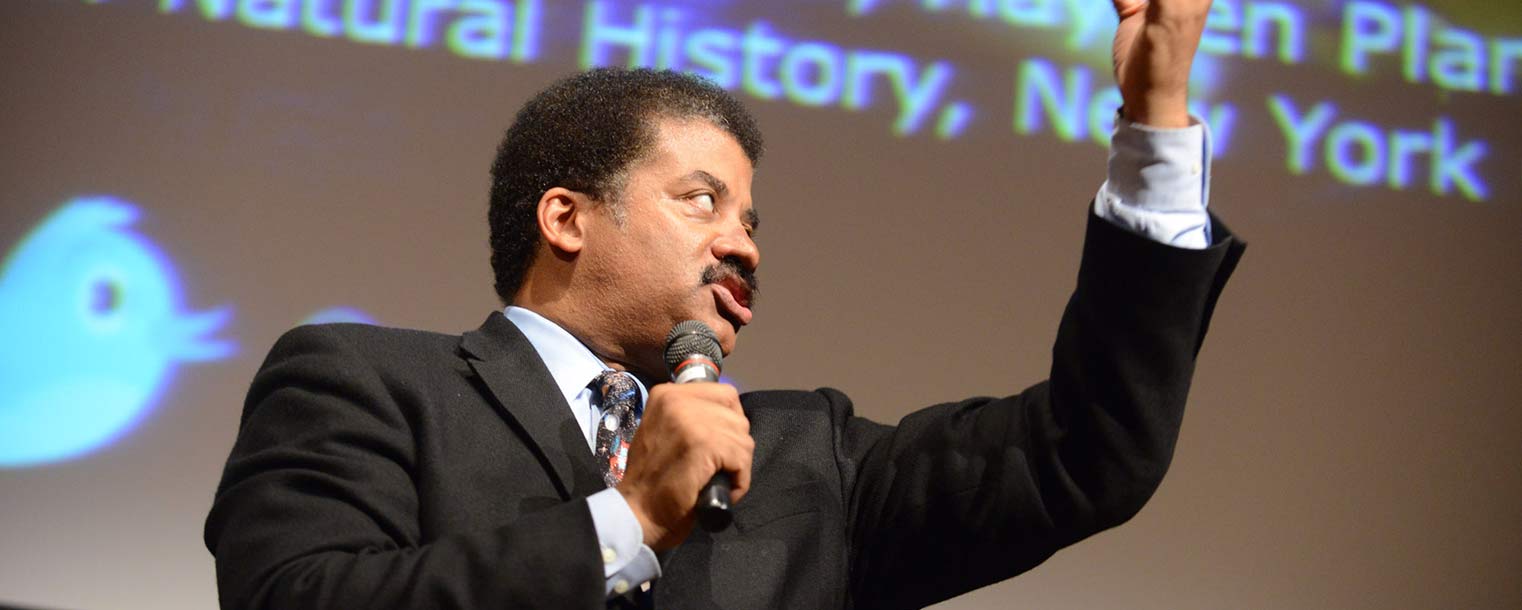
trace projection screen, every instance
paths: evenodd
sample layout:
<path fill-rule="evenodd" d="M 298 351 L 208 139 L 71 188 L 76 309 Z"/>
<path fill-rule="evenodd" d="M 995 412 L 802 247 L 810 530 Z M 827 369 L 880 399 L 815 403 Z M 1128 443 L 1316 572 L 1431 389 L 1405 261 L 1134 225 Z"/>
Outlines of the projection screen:
<path fill-rule="evenodd" d="M 218 604 L 212 565 L 200 533 L 254 371 L 277 336 L 298 324 L 343 320 L 460 334 L 497 309 L 486 244 L 487 171 L 497 142 L 520 103 L 555 78 L 592 66 L 645 66 L 694 71 L 733 91 L 755 112 L 769 142 L 755 182 L 764 295 L 725 372 L 740 389 L 837 387 L 851 394 L 861 415 L 890 424 L 917 407 L 971 396 L 1013 393 L 1046 377 L 1056 324 L 1074 280 L 1088 204 L 1104 177 L 1107 142 L 1119 98 L 1109 71 L 1113 9 L 1101 0 L 556 1 L 552 0 L 7 0 L 0 15 L 0 605 L 66 609 L 211 608 Z M 1194 114 L 1212 127 L 1209 207 L 1252 245 L 1212 320 L 1173 465 L 1161 489 L 1134 521 L 1063 551 L 1028 574 L 942 604 L 946 608 L 1514 608 L 1522 605 L 1515 567 L 1522 565 L 1522 313 L 1522 120 L 1522 9 L 1513 3 L 1266 0 L 1216 0 L 1192 79 Z"/>

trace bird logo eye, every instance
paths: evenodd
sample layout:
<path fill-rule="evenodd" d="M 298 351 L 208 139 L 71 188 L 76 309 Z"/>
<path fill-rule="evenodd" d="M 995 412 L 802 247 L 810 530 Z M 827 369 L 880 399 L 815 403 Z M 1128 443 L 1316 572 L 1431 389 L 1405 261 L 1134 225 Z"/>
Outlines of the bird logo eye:
<path fill-rule="evenodd" d="M 126 285 L 119 271 L 108 267 L 98 269 L 88 274 L 80 294 L 83 320 L 87 327 L 97 332 L 118 332 L 126 317 L 127 302 Z"/>
<path fill-rule="evenodd" d="M 122 300 L 122 288 L 120 284 L 115 278 L 107 277 L 95 279 L 91 284 L 88 295 L 88 311 L 92 314 L 98 316 L 107 316 L 115 312 L 120 308 Z"/>

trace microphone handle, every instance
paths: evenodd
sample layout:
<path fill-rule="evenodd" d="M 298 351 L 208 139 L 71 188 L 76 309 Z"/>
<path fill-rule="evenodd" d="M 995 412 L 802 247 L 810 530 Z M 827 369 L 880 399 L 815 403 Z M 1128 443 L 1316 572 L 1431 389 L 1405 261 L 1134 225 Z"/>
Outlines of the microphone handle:
<path fill-rule="evenodd" d="M 733 515 L 730 505 L 730 497 L 732 486 L 731 475 L 727 472 L 722 471 L 715 474 L 700 492 L 696 509 L 696 520 L 705 531 L 716 533 L 727 529 L 733 521 Z"/>

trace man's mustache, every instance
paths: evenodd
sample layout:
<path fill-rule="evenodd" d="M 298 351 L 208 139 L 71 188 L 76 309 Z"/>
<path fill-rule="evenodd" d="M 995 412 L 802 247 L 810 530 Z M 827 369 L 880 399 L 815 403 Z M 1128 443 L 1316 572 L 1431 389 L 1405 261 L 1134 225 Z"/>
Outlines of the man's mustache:
<path fill-rule="evenodd" d="M 750 302 L 754 303 L 759 291 L 758 280 L 753 271 L 748 269 L 735 257 L 726 257 L 717 264 L 705 268 L 701 277 L 701 285 L 716 284 L 726 279 L 733 278 L 743 283 L 748 290 Z"/>

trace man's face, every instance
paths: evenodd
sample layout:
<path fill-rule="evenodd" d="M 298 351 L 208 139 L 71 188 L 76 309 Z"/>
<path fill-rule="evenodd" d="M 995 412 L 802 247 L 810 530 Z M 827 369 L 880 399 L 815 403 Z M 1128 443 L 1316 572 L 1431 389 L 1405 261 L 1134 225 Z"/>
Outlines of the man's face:
<path fill-rule="evenodd" d="M 645 157 L 629 166 L 624 187 L 615 204 L 599 206 L 588 219 L 586 241 L 577 266 L 598 287 L 595 305 L 613 343 L 605 355 L 647 373 L 656 373 L 665 367 L 659 360 L 665 336 L 675 323 L 693 318 L 709 325 L 717 334 L 725 355 L 735 348 L 737 331 L 752 320 L 751 305 L 755 286 L 753 274 L 761 259 L 752 237 L 758 221 L 751 200 L 752 164 L 733 137 L 704 119 L 660 119 L 655 144 Z"/>

